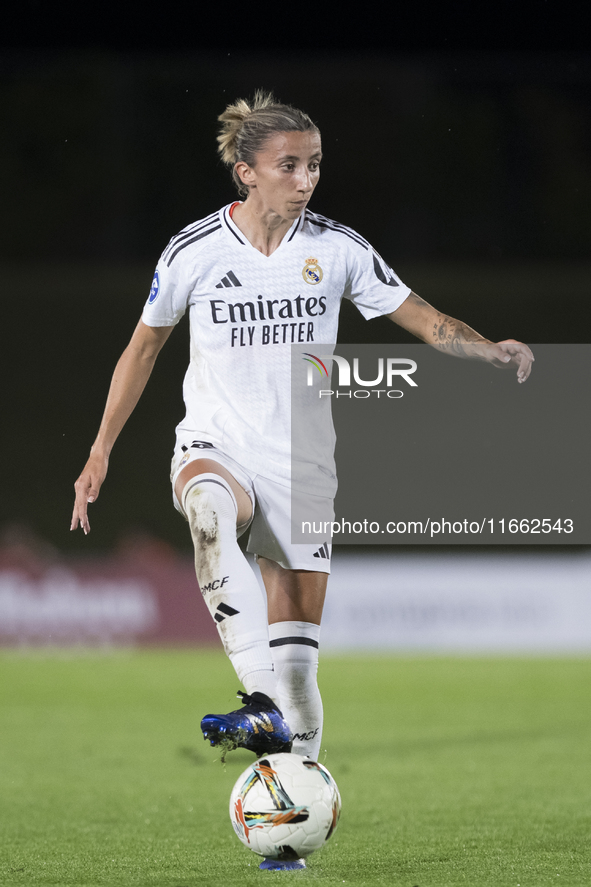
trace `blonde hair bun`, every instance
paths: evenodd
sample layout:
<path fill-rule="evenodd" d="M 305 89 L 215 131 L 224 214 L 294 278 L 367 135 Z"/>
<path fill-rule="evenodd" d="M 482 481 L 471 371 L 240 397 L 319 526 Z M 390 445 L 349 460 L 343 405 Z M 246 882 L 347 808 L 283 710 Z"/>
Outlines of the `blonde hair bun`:
<path fill-rule="evenodd" d="M 217 139 L 219 153 L 223 162 L 231 168 L 234 181 L 240 194 L 244 196 L 248 196 L 248 188 L 242 183 L 234 167 L 240 161 L 254 167 L 256 155 L 267 139 L 280 132 L 299 131 L 319 131 L 316 126 L 307 114 L 291 106 L 279 103 L 271 92 L 259 89 L 251 100 L 239 99 L 227 106 L 218 119 L 221 125 Z"/>
<path fill-rule="evenodd" d="M 257 89 L 252 100 L 240 99 L 227 106 L 224 112 L 217 119 L 222 125 L 217 137 L 218 145 L 218 150 L 224 163 L 232 165 L 238 161 L 237 150 L 237 143 L 239 135 L 247 119 L 255 112 L 278 103 L 271 92 L 266 92 Z"/>

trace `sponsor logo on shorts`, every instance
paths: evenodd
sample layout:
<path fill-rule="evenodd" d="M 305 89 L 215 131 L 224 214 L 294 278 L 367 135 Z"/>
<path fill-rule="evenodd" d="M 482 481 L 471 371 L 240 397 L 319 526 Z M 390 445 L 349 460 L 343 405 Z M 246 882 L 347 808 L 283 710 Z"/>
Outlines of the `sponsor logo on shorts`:
<path fill-rule="evenodd" d="M 330 559 L 330 552 L 328 547 L 328 543 L 325 542 L 314 554 L 313 556 L 319 558 Z"/>
<path fill-rule="evenodd" d="M 179 468 L 180 468 L 186 464 L 189 460 L 191 454 L 187 451 L 179 463 Z"/>
<path fill-rule="evenodd" d="M 215 448 L 213 444 L 209 442 L 203 441 L 192 441 L 191 448 L 205 449 L 208 448 Z M 186 454 L 190 448 L 183 444 L 181 447 L 182 452 Z"/>
<path fill-rule="evenodd" d="M 160 287 L 159 274 L 158 270 L 156 270 L 154 276 L 151 287 L 148 300 L 148 304 L 153 304 L 157 298 L 159 294 Z"/>

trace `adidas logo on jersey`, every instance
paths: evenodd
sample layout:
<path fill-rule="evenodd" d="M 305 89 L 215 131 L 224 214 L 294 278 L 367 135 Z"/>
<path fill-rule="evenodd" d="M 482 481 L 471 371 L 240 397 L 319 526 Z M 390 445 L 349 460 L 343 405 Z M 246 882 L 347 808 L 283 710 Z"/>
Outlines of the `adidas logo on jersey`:
<path fill-rule="evenodd" d="M 216 288 L 222 288 L 241 287 L 242 285 L 234 273 L 230 269 L 227 273 L 217 285 L 216 283 Z"/>
<path fill-rule="evenodd" d="M 377 252 L 373 249 L 373 262 L 375 274 L 380 281 L 388 286 L 395 287 L 399 286 L 399 284 L 392 269 L 383 261 Z"/>
<path fill-rule="evenodd" d="M 314 553 L 314 557 L 329 559 L 330 557 L 328 546 L 328 543 L 325 542 L 318 551 Z"/>

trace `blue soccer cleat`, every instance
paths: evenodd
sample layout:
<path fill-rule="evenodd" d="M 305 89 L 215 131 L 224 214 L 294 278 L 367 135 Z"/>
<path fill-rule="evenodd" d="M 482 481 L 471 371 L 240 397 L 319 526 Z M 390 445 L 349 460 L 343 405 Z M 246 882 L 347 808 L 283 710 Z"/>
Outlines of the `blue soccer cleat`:
<path fill-rule="evenodd" d="M 304 859 L 292 860 L 284 860 L 269 858 L 265 858 L 259 866 L 260 870 L 275 871 L 294 871 L 304 869 L 306 869 L 306 865 Z"/>
<path fill-rule="evenodd" d="M 282 713 L 270 698 L 264 694 L 255 691 L 251 696 L 239 690 L 237 695 L 242 698 L 245 707 L 225 715 L 208 714 L 201 720 L 201 727 L 204 737 L 210 744 L 222 748 L 222 762 L 226 753 L 237 748 L 244 748 L 253 752 L 258 757 L 268 754 L 292 751 L 292 735 Z"/>

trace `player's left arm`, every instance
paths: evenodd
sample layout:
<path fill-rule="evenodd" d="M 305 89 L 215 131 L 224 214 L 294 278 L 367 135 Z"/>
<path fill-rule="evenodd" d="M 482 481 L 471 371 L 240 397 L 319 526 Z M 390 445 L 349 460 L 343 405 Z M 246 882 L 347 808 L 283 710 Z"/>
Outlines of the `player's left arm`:
<path fill-rule="evenodd" d="M 482 336 L 466 324 L 442 313 L 414 293 L 411 293 L 397 310 L 387 315 L 392 321 L 402 327 L 421 340 L 441 351 L 463 358 L 484 360 L 499 368 L 517 367 L 517 381 L 522 383 L 529 377 L 534 357 L 528 346 L 513 339 L 509 339 L 494 343 Z"/>

